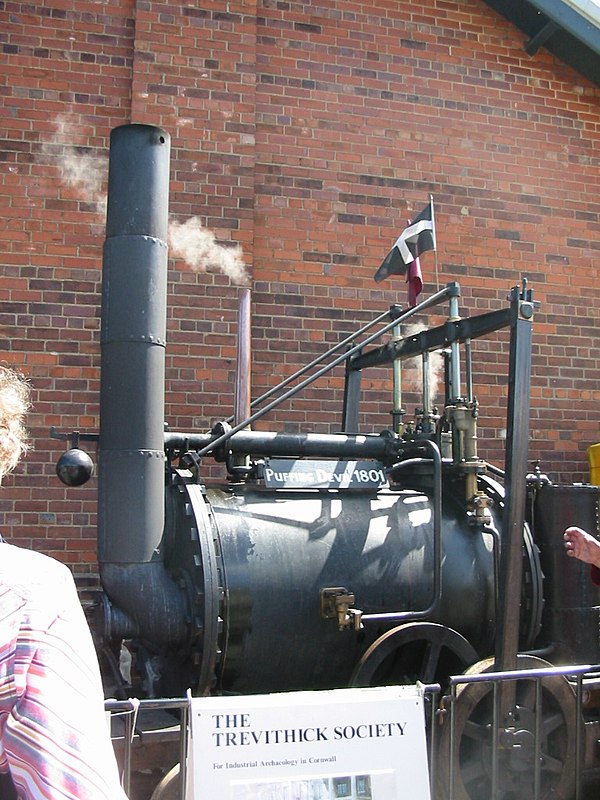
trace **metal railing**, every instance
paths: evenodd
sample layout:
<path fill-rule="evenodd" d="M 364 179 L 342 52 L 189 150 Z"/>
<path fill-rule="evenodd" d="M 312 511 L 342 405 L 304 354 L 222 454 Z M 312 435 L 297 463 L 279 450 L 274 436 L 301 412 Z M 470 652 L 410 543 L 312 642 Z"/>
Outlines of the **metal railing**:
<path fill-rule="evenodd" d="M 548 796 L 582 800 L 585 750 L 584 702 L 591 690 L 600 686 L 600 666 L 579 665 L 575 666 L 530 668 L 499 672 L 488 671 L 451 677 L 440 701 L 437 687 L 424 687 L 430 700 L 428 717 L 431 797 L 447 800 L 500 800 L 506 796 L 538 800 Z M 551 736 L 559 737 L 559 752 L 552 749 Z M 600 730 L 597 722 L 590 738 L 597 741 Z"/>
<path fill-rule="evenodd" d="M 147 747 L 151 753 L 158 750 L 163 756 L 167 750 L 168 760 L 166 764 L 156 764 L 150 755 L 150 765 L 169 768 L 178 762 L 180 766 L 178 800 L 185 800 L 186 774 L 187 768 L 188 720 L 189 698 L 151 699 L 138 700 L 134 698 L 126 700 L 105 700 L 105 709 L 111 718 L 111 736 L 121 772 L 121 782 L 127 796 L 131 797 L 132 781 L 132 770 L 135 760 L 135 751 Z M 144 715 L 154 711 L 163 713 L 171 717 L 170 723 L 158 728 L 150 727 L 144 724 Z"/>
<path fill-rule="evenodd" d="M 450 677 L 443 692 L 438 684 L 420 686 L 425 700 L 431 794 L 432 800 L 499 800 L 506 795 L 507 762 L 516 769 L 516 778 L 527 784 L 527 790 L 517 794 L 527 800 L 542 800 L 546 788 L 544 772 L 549 769 L 552 779 L 566 780 L 570 787 L 559 796 L 582 800 L 585 751 L 584 705 L 592 689 L 600 689 L 600 665 L 532 668 L 501 672 L 481 672 Z M 113 742 L 122 772 L 122 785 L 129 797 L 132 786 L 132 769 L 136 768 L 137 750 L 146 747 L 152 752 L 153 736 L 163 745 L 168 744 L 171 763 L 160 765 L 166 768 L 177 762 L 181 765 L 178 793 L 170 795 L 185 800 L 189 699 L 185 698 L 144 700 L 107 700 L 105 706 L 111 717 Z M 157 732 L 144 729 L 143 715 L 154 711 L 167 712 L 174 724 Z M 481 794 L 462 781 L 466 758 L 470 779 L 478 773 L 485 786 Z M 565 754 L 548 752 L 548 736 L 559 735 Z M 594 742 L 600 737 L 600 721 L 593 732 Z M 475 743 L 475 752 L 464 752 L 464 745 Z M 563 778 L 556 774 L 563 767 Z"/>

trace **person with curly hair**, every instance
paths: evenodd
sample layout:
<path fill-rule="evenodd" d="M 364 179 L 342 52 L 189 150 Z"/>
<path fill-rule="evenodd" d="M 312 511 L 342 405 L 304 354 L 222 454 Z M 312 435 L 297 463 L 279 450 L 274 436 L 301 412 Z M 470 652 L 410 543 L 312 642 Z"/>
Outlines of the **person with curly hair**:
<path fill-rule="evenodd" d="M 14 546 L 3 541 L 0 545 L 0 799 L 5 800 L 127 800 L 120 784 L 117 765 L 108 730 L 99 667 L 90 632 L 71 572 L 65 565 L 43 554 Z M 8 367 L 0 367 L 0 482 L 17 464 L 28 447 L 25 417 L 30 401 L 29 387 L 24 377 Z"/>
<path fill-rule="evenodd" d="M 14 371 L 6 367 L 0 367 L 0 483 L 4 476 L 13 470 L 28 447 L 28 437 L 24 421 L 24 417 L 30 406 L 30 395 L 29 386 L 24 378 Z"/>

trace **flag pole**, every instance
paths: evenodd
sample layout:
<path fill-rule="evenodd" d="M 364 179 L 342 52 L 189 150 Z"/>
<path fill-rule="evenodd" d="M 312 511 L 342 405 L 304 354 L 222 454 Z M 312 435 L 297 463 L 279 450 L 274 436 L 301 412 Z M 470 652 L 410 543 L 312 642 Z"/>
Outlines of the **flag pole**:
<path fill-rule="evenodd" d="M 438 263 L 437 244 L 437 240 L 434 208 L 433 195 L 431 192 L 429 196 L 431 210 L 432 230 L 434 246 L 434 259 L 435 267 L 436 287 L 439 287 L 439 274 Z"/>

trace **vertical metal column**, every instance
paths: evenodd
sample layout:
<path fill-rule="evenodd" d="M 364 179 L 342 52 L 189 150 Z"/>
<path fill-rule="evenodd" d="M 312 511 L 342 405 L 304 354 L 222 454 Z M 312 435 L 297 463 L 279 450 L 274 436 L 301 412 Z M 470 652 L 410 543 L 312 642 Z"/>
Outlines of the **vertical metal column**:
<path fill-rule="evenodd" d="M 402 407 L 402 363 L 399 359 L 395 359 L 392 366 L 393 370 L 393 397 L 392 420 L 392 428 L 395 434 L 402 436 L 404 432 L 404 427 L 403 423 L 404 411 Z M 392 335 L 392 341 L 399 342 L 402 340 L 402 326 L 399 324 L 393 328 Z"/>
<path fill-rule="evenodd" d="M 450 402 L 455 402 L 461 399 L 460 361 L 460 343 L 457 341 L 452 341 L 450 345 L 451 353 L 449 378 L 450 388 Z M 451 294 L 449 302 L 449 321 L 451 322 L 460 319 L 459 313 L 458 298 L 458 294 Z"/>
<path fill-rule="evenodd" d="M 164 130 L 148 125 L 122 125 L 111 132 L 107 219 L 103 261 L 99 467 L 98 532 L 99 562 L 138 563 L 150 561 L 162 535 L 164 516 L 164 370 L 166 339 L 167 244 L 170 138 Z"/>
<path fill-rule="evenodd" d="M 170 139 L 165 131 L 150 125 L 123 125 L 111 132 L 107 221 L 103 263 L 99 461 L 98 500 L 98 557 L 102 582 L 108 601 L 105 611 L 105 636 L 123 638 L 139 635 L 161 643 L 180 643 L 187 632 L 184 594 L 165 569 L 161 547 L 165 515 L 164 396 L 166 333 L 167 253 Z"/>
<path fill-rule="evenodd" d="M 251 289 L 247 287 L 241 287 L 239 296 L 238 319 L 237 352 L 233 423 L 237 425 L 248 419 L 251 415 Z M 248 455 L 244 454 L 231 456 L 231 465 L 236 469 L 249 467 L 250 460 Z"/>
<path fill-rule="evenodd" d="M 501 550 L 499 598 L 496 622 L 496 670 L 511 670 L 516 668 L 519 639 L 519 626 L 522 572 L 522 548 L 525 508 L 526 482 L 529 428 L 532 324 L 534 309 L 531 290 L 527 290 L 525 280 L 521 295 L 517 286 L 513 288 L 511 296 L 511 310 L 508 405 L 507 410 L 507 444 L 505 456 L 505 502 Z"/>

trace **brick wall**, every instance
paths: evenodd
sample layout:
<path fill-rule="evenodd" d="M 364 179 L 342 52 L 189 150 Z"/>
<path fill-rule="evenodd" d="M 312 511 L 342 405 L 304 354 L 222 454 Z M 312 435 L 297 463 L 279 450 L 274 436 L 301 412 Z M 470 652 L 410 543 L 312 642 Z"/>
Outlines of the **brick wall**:
<path fill-rule="evenodd" d="M 423 256 L 424 298 L 454 279 L 460 283 L 463 315 L 503 308 L 508 291 L 526 276 L 541 306 L 535 317 L 530 454 L 555 481 L 570 482 L 587 478 L 586 447 L 600 439 L 596 321 L 600 311 L 595 256 L 599 248 L 599 90 L 542 50 L 531 59 L 524 52 L 522 35 L 480 1 L 316 0 L 310 3 L 255 0 L 185 4 L 157 2 L 0 2 L 0 106 L 3 121 L 0 173 L 0 358 L 30 375 L 36 404 L 30 419 L 34 450 L 0 493 L 0 525 L 9 538 L 50 553 L 71 564 L 80 575 L 95 573 L 95 482 L 67 491 L 56 479 L 53 467 L 65 444 L 49 437 L 49 430 L 95 432 L 98 424 L 100 282 L 109 133 L 119 123 L 142 122 L 163 126 L 172 136 L 171 213 L 173 222 L 214 233 L 218 247 L 209 267 L 200 269 L 192 256 L 172 246 L 170 258 L 167 369 L 167 418 L 172 428 L 204 431 L 233 410 L 238 286 L 224 270 L 240 245 L 252 289 L 254 397 L 407 295 L 401 277 L 375 284 L 372 276 L 408 218 L 434 196 L 439 252 Z M 502 466 L 508 342 L 504 333 L 474 343 L 474 384 L 480 404 L 480 454 Z M 340 420 L 340 369 L 256 424 L 261 428 L 335 430 Z M 387 370 L 365 375 L 364 431 L 378 431 L 389 425 L 390 394 Z M 441 307 L 415 322 L 439 324 L 448 310 Z M 410 416 L 420 398 L 410 391 L 404 400 Z"/>

